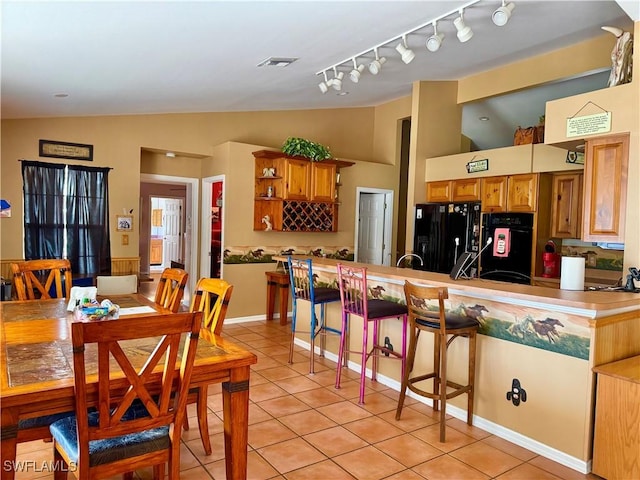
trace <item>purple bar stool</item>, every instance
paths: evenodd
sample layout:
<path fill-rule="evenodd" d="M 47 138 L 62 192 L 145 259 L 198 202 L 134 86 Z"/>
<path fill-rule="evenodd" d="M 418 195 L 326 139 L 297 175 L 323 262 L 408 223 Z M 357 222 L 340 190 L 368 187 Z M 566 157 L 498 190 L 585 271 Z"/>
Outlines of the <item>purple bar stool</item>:
<path fill-rule="evenodd" d="M 348 266 L 338 263 L 337 267 L 342 309 L 342 330 L 338 355 L 336 379 L 335 388 L 340 388 L 342 365 L 345 352 L 361 354 L 361 367 L 359 403 L 363 405 L 365 388 L 366 366 L 368 359 L 372 356 L 372 381 L 376 381 L 378 363 L 380 356 L 401 360 L 401 378 L 405 377 L 405 366 L 407 331 L 407 309 L 406 305 L 378 298 L 368 298 L 368 292 L 366 268 Z M 390 345 L 381 345 L 378 338 L 380 320 L 402 318 L 402 350 L 394 351 Z M 355 315 L 363 318 L 363 328 L 362 351 L 351 351 L 347 350 L 348 322 L 350 315 Z M 372 343 L 371 347 L 368 346 L 368 335 L 369 323 L 373 323 Z"/>

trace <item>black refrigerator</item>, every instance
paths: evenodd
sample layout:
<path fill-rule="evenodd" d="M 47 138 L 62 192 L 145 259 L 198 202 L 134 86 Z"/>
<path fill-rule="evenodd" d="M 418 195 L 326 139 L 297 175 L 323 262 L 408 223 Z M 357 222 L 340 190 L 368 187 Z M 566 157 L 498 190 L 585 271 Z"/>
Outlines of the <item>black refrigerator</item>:
<path fill-rule="evenodd" d="M 480 235 L 480 203 L 431 203 L 427 204 L 417 204 L 415 208 L 414 238 L 413 253 L 417 254 L 422 260 L 423 264 L 416 260 L 411 262 L 414 269 L 443 273 L 450 273 L 458 257 L 466 251 L 477 253 L 479 249 Z M 469 272 L 473 273 L 472 269 L 477 268 L 477 264 L 469 266 Z"/>

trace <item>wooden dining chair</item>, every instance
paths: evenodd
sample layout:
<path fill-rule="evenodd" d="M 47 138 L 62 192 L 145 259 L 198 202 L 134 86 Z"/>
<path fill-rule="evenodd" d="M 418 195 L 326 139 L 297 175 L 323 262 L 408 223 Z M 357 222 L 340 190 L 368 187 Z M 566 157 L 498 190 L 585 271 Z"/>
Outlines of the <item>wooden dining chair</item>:
<path fill-rule="evenodd" d="M 70 261 L 66 259 L 42 259 L 40 260 L 29 260 L 12 263 L 11 266 L 13 275 L 14 285 L 18 300 L 28 300 L 58 298 L 69 298 L 70 290 L 72 286 L 72 274 Z"/>
<path fill-rule="evenodd" d="M 203 314 L 197 312 L 134 317 L 88 322 L 72 322 L 71 327 L 76 405 L 74 415 L 55 422 L 50 427 L 54 442 L 55 480 L 65 479 L 70 469 L 81 480 L 104 478 L 153 465 L 154 478 L 164 478 L 164 463 L 168 463 L 169 480 L 179 480 L 180 458 L 180 440 L 191 376 Z M 97 395 L 97 410 L 87 413 L 94 395 Z M 184 333 L 188 336 L 180 357 L 178 348 Z M 97 372 L 97 386 L 87 383 Z M 93 371 L 92 359 L 98 363 Z"/>
<path fill-rule="evenodd" d="M 156 304 L 168 309 L 175 313 L 179 310 L 188 278 L 188 274 L 185 270 L 177 268 L 166 268 L 162 273 L 159 281 L 154 300 Z"/>
<path fill-rule="evenodd" d="M 200 278 L 197 284 L 190 308 L 191 312 L 199 311 L 203 313 L 203 326 L 217 335 L 220 335 L 228 306 L 234 286 L 224 280 L 213 278 Z M 198 384 L 190 390 L 188 403 L 196 403 L 199 430 L 206 455 L 210 455 L 212 451 L 208 430 L 207 406 L 208 384 Z M 185 430 L 189 429 L 188 417 L 185 417 L 184 426 Z"/>

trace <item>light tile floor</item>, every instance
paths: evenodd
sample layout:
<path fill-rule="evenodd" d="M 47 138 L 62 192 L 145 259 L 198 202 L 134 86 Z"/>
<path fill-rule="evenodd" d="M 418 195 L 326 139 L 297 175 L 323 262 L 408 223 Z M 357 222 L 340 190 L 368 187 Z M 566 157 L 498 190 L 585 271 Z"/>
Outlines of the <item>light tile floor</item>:
<path fill-rule="evenodd" d="M 394 421 L 398 392 L 377 383 L 368 382 L 364 406 L 358 405 L 358 375 L 348 371 L 340 391 L 334 388 L 335 362 L 318 358 L 315 375 L 308 375 L 308 353 L 297 346 L 293 365 L 288 364 L 289 327 L 273 322 L 252 322 L 224 326 L 223 336 L 257 353 L 258 363 L 252 368 L 250 391 L 248 478 L 253 480 L 274 479 L 315 479 L 402 480 L 489 479 L 513 480 L 564 479 L 600 479 L 592 474 L 584 475 L 538 455 L 452 417 L 447 420 L 447 442 L 439 443 L 438 414 L 426 405 L 408 398 L 400 421 Z M 209 431 L 214 453 L 210 456 L 204 456 L 193 405 L 189 411 L 191 429 L 184 433 L 181 460 L 181 479 L 225 479 L 221 394 L 217 384 L 209 392 Z M 52 458 L 52 444 L 38 441 L 18 445 L 18 460 L 43 462 Z M 16 474 L 16 479 L 52 479 L 52 473 L 31 471 Z M 135 478 L 151 479 L 151 470 L 136 471 Z M 145 288 L 152 289 L 156 285 L 152 282 Z"/>

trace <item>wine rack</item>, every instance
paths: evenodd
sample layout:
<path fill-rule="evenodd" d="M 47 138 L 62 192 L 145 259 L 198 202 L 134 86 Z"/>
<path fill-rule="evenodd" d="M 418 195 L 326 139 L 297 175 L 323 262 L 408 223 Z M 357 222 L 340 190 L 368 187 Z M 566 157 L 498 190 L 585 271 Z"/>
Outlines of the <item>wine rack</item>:
<path fill-rule="evenodd" d="M 300 201 L 283 201 L 283 208 L 282 230 L 292 232 L 332 232 L 336 230 L 337 222 L 336 210 L 337 206 L 333 203 L 312 202 Z"/>

